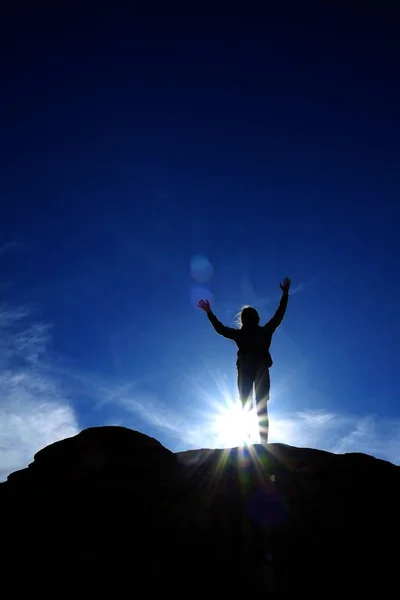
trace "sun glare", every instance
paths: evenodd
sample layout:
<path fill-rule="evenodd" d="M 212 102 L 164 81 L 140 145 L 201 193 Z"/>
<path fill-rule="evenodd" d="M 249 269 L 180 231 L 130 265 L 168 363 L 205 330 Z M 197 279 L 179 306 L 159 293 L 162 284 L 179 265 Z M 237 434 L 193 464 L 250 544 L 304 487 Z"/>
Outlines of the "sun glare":
<path fill-rule="evenodd" d="M 209 447 L 225 449 L 248 446 L 260 443 L 259 425 L 256 411 L 253 405 L 243 408 L 236 390 L 229 389 L 227 378 L 211 369 L 208 376 L 215 383 L 216 391 L 210 392 L 203 387 L 203 381 L 199 386 L 199 395 L 203 396 L 206 407 L 198 415 L 205 429 L 203 445 L 205 444 Z"/>
<path fill-rule="evenodd" d="M 214 424 L 215 435 L 217 444 L 221 447 L 233 447 L 242 446 L 246 444 L 252 444 L 260 442 L 258 426 L 256 414 L 254 409 L 249 410 L 243 409 L 241 403 L 230 401 L 227 405 L 223 407 L 215 419 Z"/>

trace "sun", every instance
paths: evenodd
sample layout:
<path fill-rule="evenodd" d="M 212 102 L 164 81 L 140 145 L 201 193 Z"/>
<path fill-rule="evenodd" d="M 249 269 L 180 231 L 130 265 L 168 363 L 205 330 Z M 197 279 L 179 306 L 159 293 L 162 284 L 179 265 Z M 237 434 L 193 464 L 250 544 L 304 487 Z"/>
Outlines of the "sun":
<path fill-rule="evenodd" d="M 215 418 L 213 425 L 215 440 L 218 446 L 227 448 L 241 446 L 249 444 L 259 443 L 260 441 L 258 424 L 255 410 L 244 409 L 239 401 L 235 402 L 230 399 Z"/>

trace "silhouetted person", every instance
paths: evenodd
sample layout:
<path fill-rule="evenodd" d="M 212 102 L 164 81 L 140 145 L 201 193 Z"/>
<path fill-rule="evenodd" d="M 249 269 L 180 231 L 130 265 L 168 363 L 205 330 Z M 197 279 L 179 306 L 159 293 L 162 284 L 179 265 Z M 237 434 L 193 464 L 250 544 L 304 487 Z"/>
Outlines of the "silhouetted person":
<path fill-rule="evenodd" d="M 269 399 L 270 387 L 270 377 L 269 370 L 273 363 L 269 350 L 273 334 L 282 321 L 287 307 L 291 280 L 286 277 L 280 285 L 282 296 L 277 310 L 272 318 L 263 326 L 259 326 L 260 318 L 257 310 L 250 306 L 243 308 L 240 314 L 241 327 L 237 329 L 223 325 L 213 313 L 208 300 L 200 300 L 198 306 L 204 310 L 217 333 L 226 338 L 234 341 L 238 348 L 237 358 L 238 384 L 240 399 L 244 408 L 250 409 L 252 404 L 253 385 L 255 389 L 255 397 L 260 433 L 261 442 L 266 444 L 268 440 L 268 414 L 267 403 Z"/>

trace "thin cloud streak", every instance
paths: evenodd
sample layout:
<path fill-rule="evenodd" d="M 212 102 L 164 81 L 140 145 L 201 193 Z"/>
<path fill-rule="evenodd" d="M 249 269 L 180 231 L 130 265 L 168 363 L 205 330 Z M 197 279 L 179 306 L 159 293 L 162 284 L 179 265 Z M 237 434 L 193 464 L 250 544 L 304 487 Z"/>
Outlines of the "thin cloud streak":
<path fill-rule="evenodd" d="M 100 406 L 104 403 L 114 403 L 127 412 L 127 418 L 119 421 L 119 424 L 128 426 L 129 417 L 136 417 L 146 424 L 162 433 L 166 433 L 179 444 L 185 444 L 191 447 L 200 447 L 204 440 L 206 429 L 203 422 L 197 416 L 195 417 L 185 414 L 179 413 L 175 410 L 167 406 L 154 395 L 138 390 L 130 390 L 131 386 L 128 385 L 115 388 L 111 388 L 106 392 L 103 384 L 102 389 L 102 397 L 100 400 Z"/>
<path fill-rule="evenodd" d="M 4 305 L 0 307 L 0 481 L 4 480 L 11 472 L 26 467 L 32 460 L 35 453 L 40 449 L 60 439 L 74 435 L 78 432 L 78 425 L 74 412 L 55 378 L 46 367 L 44 360 L 49 340 L 49 327 L 43 324 L 30 322 L 30 307 L 11 308 Z"/>

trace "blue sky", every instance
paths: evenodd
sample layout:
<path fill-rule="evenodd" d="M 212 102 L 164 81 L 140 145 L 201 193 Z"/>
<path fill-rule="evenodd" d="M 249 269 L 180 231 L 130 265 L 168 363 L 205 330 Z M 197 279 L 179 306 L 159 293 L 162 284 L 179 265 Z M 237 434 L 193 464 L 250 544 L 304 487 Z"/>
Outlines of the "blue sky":
<path fill-rule="evenodd" d="M 0 193 L 0 305 L 0 478 L 30 462 L 35 451 L 47 444 L 93 425 L 120 424 L 152 435 L 174 451 L 227 444 L 214 422 L 220 411 L 236 393 L 235 345 L 215 335 L 203 312 L 195 307 L 199 297 L 208 296 L 219 319 L 230 325 L 242 304 L 254 304 L 266 321 L 280 299 L 279 280 L 291 276 L 293 291 L 285 320 L 272 341 L 271 440 L 338 451 L 363 451 L 400 463 L 399 348 L 399 138 L 398 34 L 389 20 L 366 9 L 350 10 L 305 3 L 300 14 L 292 5 L 271 9 L 266 18 L 151 17 L 137 9 L 74 13 L 72 8 L 7 14 L 1 25 L 2 65 Z"/>

